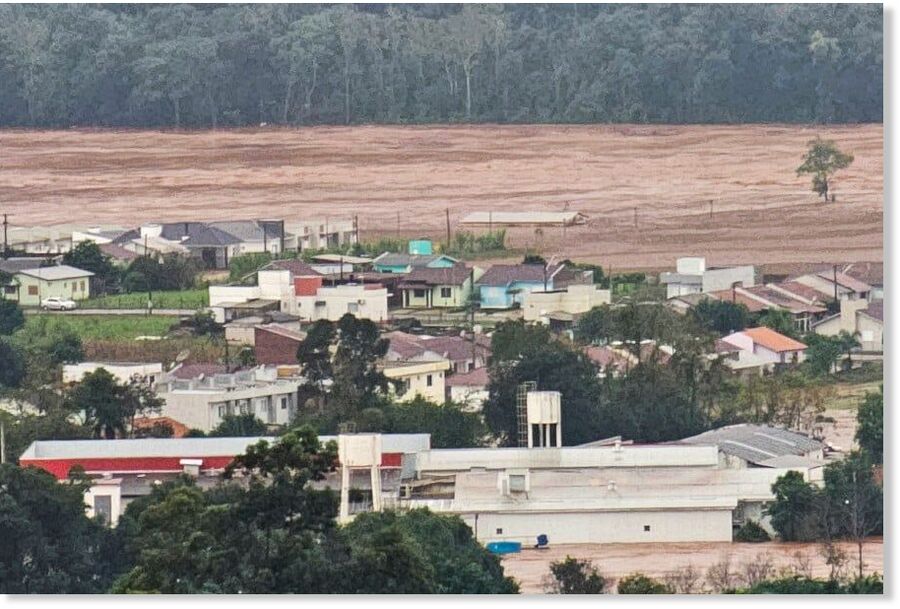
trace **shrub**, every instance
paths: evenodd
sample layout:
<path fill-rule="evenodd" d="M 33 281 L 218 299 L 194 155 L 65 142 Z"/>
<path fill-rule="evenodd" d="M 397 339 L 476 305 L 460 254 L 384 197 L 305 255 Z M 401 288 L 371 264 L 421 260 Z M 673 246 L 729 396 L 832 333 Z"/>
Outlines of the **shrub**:
<path fill-rule="evenodd" d="M 607 582 L 589 560 L 577 560 L 570 556 L 566 556 L 565 560 L 553 562 L 550 566 L 551 576 L 545 584 L 545 590 L 552 594 L 602 594 L 607 586 Z"/>
<path fill-rule="evenodd" d="M 673 594 L 674 592 L 670 587 L 665 584 L 640 573 L 635 573 L 619 580 L 617 587 L 618 594 Z"/>
<path fill-rule="evenodd" d="M 749 520 L 735 533 L 734 540 L 738 542 L 753 543 L 757 543 L 770 541 L 772 539 L 767 532 L 755 521 Z"/>

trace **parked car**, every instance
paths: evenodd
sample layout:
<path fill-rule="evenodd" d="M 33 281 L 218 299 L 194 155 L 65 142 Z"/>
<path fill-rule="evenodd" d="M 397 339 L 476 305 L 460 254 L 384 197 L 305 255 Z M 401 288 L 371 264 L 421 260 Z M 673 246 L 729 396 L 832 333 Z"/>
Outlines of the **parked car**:
<path fill-rule="evenodd" d="M 62 311 L 69 310 L 74 310 L 77 306 L 76 302 L 70 299 L 58 297 L 49 297 L 41 301 L 41 308 L 45 310 L 58 310 Z"/>

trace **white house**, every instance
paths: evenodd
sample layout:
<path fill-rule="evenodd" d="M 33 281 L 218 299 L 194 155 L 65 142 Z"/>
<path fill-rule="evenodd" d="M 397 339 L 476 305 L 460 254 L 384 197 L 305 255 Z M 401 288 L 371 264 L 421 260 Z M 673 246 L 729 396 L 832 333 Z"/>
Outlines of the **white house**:
<path fill-rule="evenodd" d="M 771 362 L 779 364 L 795 364 L 804 361 L 806 345 L 789 337 L 783 335 L 769 328 L 762 326 L 755 328 L 750 328 L 726 336 L 721 340 L 735 345 L 743 349 L 751 352 Z"/>
<path fill-rule="evenodd" d="M 707 267 L 705 258 L 699 257 L 685 257 L 676 259 L 676 269 L 675 273 L 665 272 L 660 275 L 660 283 L 666 285 L 668 299 L 689 294 L 704 293 L 728 289 L 737 284 L 743 287 L 750 287 L 755 285 L 755 268 L 749 265 L 730 267 Z"/>
<path fill-rule="evenodd" d="M 812 325 L 812 330 L 817 334 L 828 336 L 837 336 L 842 330 L 855 335 L 860 343 L 862 351 L 883 353 L 883 336 L 884 332 L 883 309 L 883 300 L 869 302 L 861 299 L 845 299 L 840 301 L 840 313 L 822 320 Z"/>
<path fill-rule="evenodd" d="M 86 374 L 92 373 L 100 369 L 105 369 L 115 378 L 118 383 L 127 384 L 134 381 L 153 386 L 163 373 L 163 367 L 161 363 L 119 362 L 83 362 L 75 364 L 64 364 L 63 369 L 63 384 L 79 383 Z"/>

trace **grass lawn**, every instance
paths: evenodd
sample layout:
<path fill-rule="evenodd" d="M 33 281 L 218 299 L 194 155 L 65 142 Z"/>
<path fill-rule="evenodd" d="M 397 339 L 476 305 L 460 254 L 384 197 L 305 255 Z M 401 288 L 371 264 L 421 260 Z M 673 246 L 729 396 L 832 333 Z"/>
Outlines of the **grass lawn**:
<path fill-rule="evenodd" d="M 177 318 L 160 316 L 130 315 L 56 315 L 37 314 L 26 317 L 26 325 L 39 323 L 40 318 L 51 317 L 50 322 L 54 324 L 67 325 L 83 339 L 122 340 L 131 340 L 139 336 L 164 336 L 172 325 L 178 323 Z"/>
<path fill-rule="evenodd" d="M 154 308 L 175 309 L 197 309 L 208 306 L 208 289 L 196 289 L 194 290 L 172 291 L 159 291 L 152 294 Z M 139 309 L 144 309 L 147 305 L 147 292 L 142 292 L 124 294 L 108 295 L 90 299 L 79 303 L 81 308 Z"/>
<path fill-rule="evenodd" d="M 853 410 L 857 409 L 867 393 L 878 393 L 882 380 L 857 383 L 841 383 L 834 385 L 834 393 L 827 399 L 826 406 L 826 410 Z"/>

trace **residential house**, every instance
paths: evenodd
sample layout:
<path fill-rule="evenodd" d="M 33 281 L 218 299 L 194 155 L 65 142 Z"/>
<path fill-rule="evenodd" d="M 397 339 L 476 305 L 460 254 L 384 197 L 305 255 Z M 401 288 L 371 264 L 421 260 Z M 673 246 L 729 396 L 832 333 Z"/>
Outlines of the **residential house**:
<path fill-rule="evenodd" d="M 883 269 L 883 262 L 857 262 L 845 266 L 843 271 L 846 275 L 871 286 L 870 300 L 883 300 L 884 296 Z"/>
<path fill-rule="evenodd" d="M 393 330 L 383 336 L 389 340 L 389 348 L 385 358 L 388 361 L 427 361 L 446 360 L 450 362 L 450 372 L 455 374 L 467 372 L 487 366 L 490 355 L 490 339 L 482 334 L 442 336 L 415 335 Z"/>
<path fill-rule="evenodd" d="M 522 308 L 524 321 L 539 321 L 549 325 L 551 316 L 561 314 L 575 315 L 587 312 L 594 307 L 611 304 L 611 292 L 607 289 L 601 289 L 593 284 L 582 284 L 580 285 L 570 285 L 564 289 L 548 291 L 533 291 L 525 295 Z"/>
<path fill-rule="evenodd" d="M 858 299 L 869 300 L 873 287 L 843 272 L 825 271 L 793 277 L 793 281 L 809 286 L 819 292 L 823 298 L 833 301 L 836 294 L 838 300 L 849 299 Z"/>
<path fill-rule="evenodd" d="M 86 374 L 93 373 L 100 369 L 104 369 L 112 375 L 118 383 L 125 384 L 136 382 L 152 387 L 163 374 L 163 367 L 161 363 L 119 362 L 82 362 L 75 364 L 64 364 L 62 372 L 62 380 L 64 384 L 81 382 Z"/>
<path fill-rule="evenodd" d="M 262 366 L 248 370 L 229 372 L 225 366 L 213 365 L 183 365 L 167 374 L 157 382 L 157 395 L 165 401 L 160 415 L 169 417 L 191 428 L 209 432 L 220 424 L 226 415 L 253 414 L 266 424 L 279 425 L 289 424 L 296 412 L 298 401 L 298 389 L 303 381 L 298 377 L 286 378 L 278 374 L 278 368 Z"/>
<path fill-rule="evenodd" d="M 739 287 L 708 294 L 713 298 L 745 305 L 751 313 L 758 313 L 767 310 L 781 310 L 790 313 L 797 331 L 804 333 L 809 331 L 812 324 L 827 313 L 827 308 L 818 300 L 812 299 L 808 293 L 789 282 L 785 284 L 773 284 L 759 285 L 747 288 Z"/>
<path fill-rule="evenodd" d="M 306 333 L 286 328 L 276 324 L 259 325 L 254 328 L 254 348 L 256 363 L 262 365 L 292 365 L 297 364 L 297 353 L 300 345 L 306 337 Z"/>
<path fill-rule="evenodd" d="M 674 273 L 668 272 L 660 273 L 660 283 L 666 286 L 668 299 L 688 294 L 705 293 L 728 289 L 735 285 L 750 287 L 755 285 L 755 270 L 753 266 L 718 267 L 707 267 L 705 258 L 699 257 L 684 257 L 676 260 L 676 269 Z"/>
<path fill-rule="evenodd" d="M 444 268 L 414 267 L 399 285 L 402 295 L 402 307 L 407 308 L 461 308 L 466 306 L 472 293 L 473 279 L 477 280 L 483 274 L 479 268 L 470 268 L 461 262 L 452 266 Z"/>
<path fill-rule="evenodd" d="M 458 260 L 447 255 L 435 254 L 421 254 L 385 252 L 372 260 L 373 270 L 380 273 L 409 273 L 415 268 L 429 268 L 433 269 L 450 268 L 458 264 Z"/>
<path fill-rule="evenodd" d="M 445 381 L 448 392 L 447 398 L 455 403 L 463 405 L 467 411 L 476 412 L 481 411 L 484 403 L 489 397 L 489 379 L 488 368 L 481 367 L 467 372 L 460 372 L 449 375 Z"/>
<path fill-rule="evenodd" d="M 726 367 L 731 371 L 734 376 L 744 380 L 749 380 L 754 377 L 758 377 L 774 370 L 774 363 L 766 358 L 721 339 L 715 339 L 714 354 L 710 354 L 710 358 L 719 358 Z"/>
<path fill-rule="evenodd" d="M 444 402 L 446 394 L 445 378 L 450 368 L 450 362 L 444 359 L 433 361 L 384 361 L 380 366 L 384 375 L 395 384 L 394 393 L 400 401 L 409 401 L 419 397 L 439 404 Z"/>
<path fill-rule="evenodd" d="M 36 255 L 43 255 L 60 254 L 68 252 L 72 246 L 72 231 L 81 227 L 67 224 L 61 225 L 26 227 L 17 226 L 9 227 L 6 232 L 6 244 L 11 250 Z"/>
<path fill-rule="evenodd" d="M 235 319 L 225 325 L 225 338 L 229 343 L 241 345 L 253 346 L 255 342 L 255 328 L 259 326 L 274 325 L 296 332 L 300 331 L 301 325 L 299 317 L 278 311 L 270 311 L 257 315 L 252 315 Z"/>
<path fill-rule="evenodd" d="M 358 242 L 358 228 L 354 219 L 337 219 L 325 217 L 327 218 L 302 221 L 285 221 L 286 239 L 286 249 L 293 249 L 299 252 L 308 250 L 325 249 L 352 245 Z"/>
<path fill-rule="evenodd" d="M 41 305 L 42 300 L 51 297 L 67 298 L 76 301 L 84 300 L 90 298 L 90 278 L 95 275 L 91 272 L 66 265 L 60 265 L 25 269 L 16 272 L 11 283 L 3 287 L 2 298 L 16 301 L 22 306 L 36 307 Z"/>
<path fill-rule="evenodd" d="M 744 350 L 749 351 L 771 362 L 778 364 L 795 364 L 804 361 L 807 345 L 777 332 L 767 327 L 762 326 L 754 328 L 750 328 L 725 336 L 722 340 L 737 346 Z"/>
<path fill-rule="evenodd" d="M 522 305 L 527 294 L 536 291 L 548 291 L 554 289 L 554 278 L 563 270 L 563 265 L 523 264 L 513 265 L 495 265 L 486 271 L 476 283 L 479 293 L 480 308 L 485 309 L 506 309 Z"/>
<path fill-rule="evenodd" d="M 861 345 L 860 349 L 865 352 L 882 353 L 884 328 L 883 313 L 883 300 L 874 300 L 870 302 L 859 299 L 853 300 L 845 299 L 840 302 L 840 313 L 824 319 L 812 325 L 812 330 L 817 334 L 828 336 L 837 336 L 843 331 L 856 336 Z"/>

